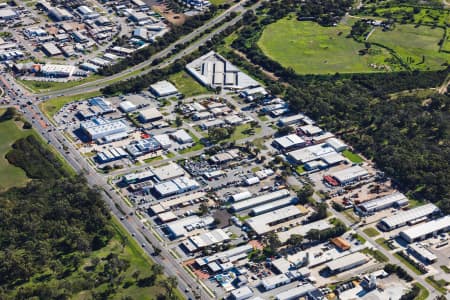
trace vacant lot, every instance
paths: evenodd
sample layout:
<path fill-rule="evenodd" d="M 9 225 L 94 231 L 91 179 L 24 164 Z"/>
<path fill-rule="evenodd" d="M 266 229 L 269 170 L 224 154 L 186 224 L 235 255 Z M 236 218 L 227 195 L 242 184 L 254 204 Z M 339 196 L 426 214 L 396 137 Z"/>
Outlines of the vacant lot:
<path fill-rule="evenodd" d="M 0 191 L 5 190 L 14 186 L 24 186 L 29 180 L 23 170 L 10 164 L 5 157 L 6 153 L 12 149 L 11 146 L 15 141 L 30 134 L 32 134 L 32 130 L 24 130 L 20 129 L 21 123 L 17 123 L 12 120 L 0 122 Z M 0 110 L 0 115 L 3 114 L 4 110 Z"/>
<path fill-rule="evenodd" d="M 39 104 L 39 106 L 43 113 L 44 113 L 51 121 L 56 112 L 57 112 L 66 104 L 72 102 L 99 96 L 101 95 L 101 92 L 98 91 L 87 93 L 84 94 L 80 94 L 71 96 L 63 96 L 55 98 L 53 98 Z"/>
<path fill-rule="evenodd" d="M 371 54 L 363 55 L 359 55 L 359 50 L 364 49 L 364 45 L 359 43 L 348 37 L 352 26 L 345 24 L 340 24 L 334 27 L 324 27 L 314 22 L 306 21 L 298 21 L 293 18 L 286 18 L 269 25 L 264 31 L 258 43 L 263 52 L 271 58 L 279 62 L 286 67 L 292 67 L 298 74 L 323 74 L 332 73 L 373 72 L 377 70 L 369 66 L 372 64 L 383 65 L 385 59 L 391 57 L 389 53 L 385 50 L 374 46 L 371 50 Z"/>
<path fill-rule="evenodd" d="M 35 93 L 39 93 L 58 90 L 75 87 L 76 86 L 94 81 L 99 79 L 103 77 L 99 75 L 92 75 L 88 77 L 80 80 L 76 80 L 64 82 L 41 81 L 25 80 L 18 80 L 22 85 L 31 91 Z"/>
<path fill-rule="evenodd" d="M 208 93 L 208 90 L 194 79 L 187 73 L 185 71 L 181 71 L 181 72 L 171 75 L 169 79 L 185 97 L 189 97 L 202 94 Z"/>
<path fill-rule="evenodd" d="M 446 68 L 442 65 L 449 61 L 450 54 L 439 52 L 439 41 L 443 38 L 444 30 L 440 28 L 434 28 L 427 26 L 417 26 L 408 24 L 402 25 L 397 24 L 393 30 L 383 31 L 378 28 L 373 32 L 369 39 L 369 42 L 375 42 L 383 45 L 395 51 L 399 57 L 413 69 L 426 70 L 433 70 Z"/>

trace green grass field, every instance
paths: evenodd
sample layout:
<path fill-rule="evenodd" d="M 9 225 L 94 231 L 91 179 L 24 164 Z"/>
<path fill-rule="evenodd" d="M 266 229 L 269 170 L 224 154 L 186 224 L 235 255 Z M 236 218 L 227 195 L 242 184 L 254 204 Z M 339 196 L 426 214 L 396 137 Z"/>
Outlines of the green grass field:
<path fill-rule="evenodd" d="M 84 94 L 80 94 L 71 96 L 63 96 L 55 98 L 50 99 L 44 102 L 39 103 L 39 107 L 44 114 L 50 119 L 52 119 L 56 112 L 57 112 L 66 104 L 72 102 L 99 96 L 101 95 L 101 92 L 97 91 L 93 92 L 87 93 Z"/>
<path fill-rule="evenodd" d="M 314 22 L 306 21 L 298 21 L 293 18 L 285 18 L 267 26 L 258 42 L 258 45 L 266 55 L 282 64 L 285 67 L 292 67 L 298 74 L 325 74 L 332 73 L 375 72 L 376 70 L 368 65 L 372 63 L 379 65 L 384 63 L 385 59 L 392 56 L 385 50 L 374 46 L 371 51 L 373 53 L 365 56 L 359 55 L 358 51 L 364 49 L 364 45 L 357 42 L 352 39 L 347 37 L 351 29 L 350 25 L 342 23 L 335 27 L 323 27 Z"/>
<path fill-rule="evenodd" d="M 397 24 L 393 30 L 383 31 L 379 28 L 376 29 L 369 38 L 369 42 L 374 42 L 385 45 L 396 52 L 399 57 L 413 69 L 424 70 L 435 70 L 444 68 L 443 64 L 449 61 L 450 55 L 446 53 L 439 52 L 439 42 L 442 38 L 444 34 L 444 30 L 441 28 L 432 28 L 428 26 L 423 26 L 415 27 L 415 25 L 408 24 L 402 25 Z M 422 61 L 424 57 L 426 61 Z"/>
<path fill-rule="evenodd" d="M 82 80 L 63 82 L 47 82 L 43 81 L 23 80 L 16 80 L 26 88 L 32 92 L 38 93 L 61 90 L 62 89 L 71 88 L 79 85 L 97 80 L 103 77 L 99 75 L 92 75 Z"/>
<path fill-rule="evenodd" d="M 24 171 L 20 168 L 10 164 L 4 156 L 12 149 L 11 145 L 17 140 L 26 136 L 32 134 L 33 130 L 23 130 L 18 126 L 21 126 L 21 122 L 17 123 L 12 120 L 0 122 L 0 191 L 3 191 L 12 187 L 24 186 L 29 180 Z M 4 110 L 0 110 L 0 115 L 3 114 Z"/>
<path fill-rule="evenodd" d="M 182 71 L 177 73 L 170 76 L 169 79 L 185 97 L 191 97 L 197 95 L 204 94 L 208 93 L 208 92 L 207 88 L 203 86 L 199 83 L 185 71 Z"/>
<path fill-rule="evenodd" d="M 347 149 L 342 152 L 342 155 L 351 161 L 351 162 L 356 163 L 362 163 L 363 161 L 362 157 L 361 157 L 357 154 L 350 151 L 350 150 Z"/>
<path fill-rule="evenodd" d="M 233 133 L 226 141 L 230 142 L 234 142 L 238 140 L 246 138 L 252 135 L 260 133 L 262 129 L 258 127 L 254 128 L 252 133 L 251 125 L 249 123 L 236 126 L 235 130 Z"/>

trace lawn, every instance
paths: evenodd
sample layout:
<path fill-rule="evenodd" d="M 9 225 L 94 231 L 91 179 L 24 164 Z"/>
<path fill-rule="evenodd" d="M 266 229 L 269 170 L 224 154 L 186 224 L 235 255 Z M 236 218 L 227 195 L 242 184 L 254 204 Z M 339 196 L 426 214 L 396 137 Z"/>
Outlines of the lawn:
<path fill-rule="evenodd" d="M 418 275 L 422 275 L 422 272 L 408 261 L 400 255 L 398 253 L 394 253 L 394 256 L 397 258 L 406 266 L 416 274 Z"/>
<path fill-rule="evenodd" d="M 416 282 L 412 284 L 420 289 L 420 293 L 419 294 L 415 299 L 416 300 L 426 300 L 429 296 L 429 291 L 424 287 L 420 284 Z"/>
<path fill-rule="evenodd" d="M 17 140 L 26 136 L 32 134 L 33 130 L 23 130 L 18 126 L 22 126 L 21 123 L 17 123 L 12 120 L 0 122 L 0 191 L 5 190 L 14 186 L 24 186 L 29 180 L 24 170 L 20 168 L 10 164 L 5 157 L 6 153 L 12 149 L 11 145 Z M 4 113 L 4 110 L 0 110 L 0 115 Z"/>
<path fill-rule="evenodd" d="M 209 92 L 207 88 L 203 86 L 199 83 L 191 76 L 186 72 L 185 71 L 181 71 L 170 76 L 169 79 L 177 88 L 181 94 L 182 93 L 185 97 L 191 97 L 197 95 L 203 94 L 207 94 Z"/>
<path fill-rule="evenodd" d="M 395 249 L 396 248 L 392 245 L 390 246 L 389 242 L 384 238 L 381 237 L 381 238 L 376 239 L 375 241 L 386 250 L 389 251 Z M 391 248 L 392 246 L 392 249 Z"/>
<path fill-rule="evenodd" d="M 356 233 L 352 236 L 356 239 L 362 244 L 366 243 L 366 241 L 363 237 L 358 234 L 356 234 Z"/>
<path fill-rule="evenodd" d="M 375 237 L 379 235 L 380 233 L 379 231 L 372 227 L 369 227 L 365 229 L 362 231 L 370 237 Z"/>
<path fill-rule="evenodd" d="M 299 165 L 301 166 L 297 166 L 295 169 L 295 171 L 298 173 L 296 174 L 301 174 L 307 171 L 305 170 L 303 165 Z"/>
<path fill-rule="evenodd" d="M 427 276 L 425 280 L 437 290 L 441 293 L 446 295 L 447 291 L 446 287 L 449 283 L 444 280 L 444 279 L 437 280 L 433 277 L 435 276 Z"/>
<path fill-rule="evenodd" d="M 361 251 L 361 252 L 372 256 L 373 257 L 379 262 L 384 263 L 389 261 L 388 257 L 386 257 L 383 253 L 378 250 L 368 249 L 370 248 L 366 248 Z"/>
<path fill-rule="evenodd" d="M 37 93 L 41 93 L 45 92 L 54 91 L 70 88 L 86 83 L 94 81 L 103 77 L 99 75 L 92 75 L 88 77 L 81 80 L 72 81 L 64 82 L 48 82 L 44 81 L 26 80 L 16 80 L 32 92 Z"/>
<path fill-rule="evenodd" d="M 235 141 L 243 139 L 259 133 L 262 129 L 260 127 L 256 127 L 252 129 L 250 123 L 245 123 L 247 124 L 237 125 L 233 133 L 226 141 L 231 142 L 235 142 Z"/>
<path fill-rule="evenodd" d="M 314 22 L 308 21 L 299 21 L 292 17 L 288 17 L 280 20 L 266 27 L 258 43 L 258 45 L 266 55 L 282 64 L 285 67 L 292 67 L 298 74 L 333 74 L 337 72 L 343 73 L 374 72 L 377 70 L 370 67 L 370 63 L 379 64 L 383 64 L 385 59 L 391 57 L 387 51 L 374 45 L 371 49 L 371 54 L 365 55 L 359 55 L 359 50 L 364 49 L 364 45 L 359 43 L 348 37 L 351 29 L 350 25 L 341 23 L 334 27 L 324 27 Z"/>
<path fill-rule="evenodd" d="M 411 69 L 426 70 L 435 70 L 444 68 L 443 64 L 449 61 L 449 54 L 440 52 L 438 43 L 444 37 L 444 30 L 438 27 L 434 28 L 427 26 L 417 26 L 410 24 L 403 25 L 397 24 L 393 30 L 383 31 L 379 28 L 376 29 L 369 38 L 369 42 L 377 43 L 381 44 L 395 51 L 397 55 L 401 58 L 404 63 L 408 64 Z"/>
<path fill-rule="evenodd" d="M 445 273 L 449 274 L 450 272 L 450 268 L 445 265 L 441 265 L 440 267 Z"/>
<path fill-rule="evenodd" d="M 154 156 L 156 157 L 152 157 L 144 159 L 145 164 L 146 163 L 150 163 L 156 161 L 162 160 L 164 158 L 161 156 Z"/>
<path fill-rule="evenodd" d="M 63 96 L 55 98 L 50 99 L 44 102 L 39 103 L 39 107 L 43 113 L 48 117 L 46 118 L 52 119 L 56 112 L 57 112 L 66 104 L 72 102 L 99 96 L 101 95 L 101 92 L 97 91 L 93 92 L 83 94 L 79 94 L 71 96 Z"/>
<path fill-rule="evenodd" d="M 355 153 L 347 149 L 342 152 L 342 155 L 348 159 L 353 163 L 362 163 L 363 161 L 362 157 Z"/>

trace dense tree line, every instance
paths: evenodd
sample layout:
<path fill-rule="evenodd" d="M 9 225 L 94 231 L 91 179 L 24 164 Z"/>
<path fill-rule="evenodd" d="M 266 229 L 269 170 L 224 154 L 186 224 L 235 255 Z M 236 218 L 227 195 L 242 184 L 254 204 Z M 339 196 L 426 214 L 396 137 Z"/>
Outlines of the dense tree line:
<path fill-rule="evenodd" d="M 0 212 L 2 221 L 0 225 L 0 286 L 4 288 L 27 281 L 34 275 L 48 269 L 55 273 L 57 278 L 62 278 L 78 267 L 82 256 L 87 255 L 90 251 L 98 249 L 104 246 L 111 236 L 110 231 L 107 226 L 109 215 L 100 196 L 96 191 L 89 189 L 84 179 L 80 177 L 31 181 L 25 188 L 14 188 L 0 195 Z"/>
<path fill-rule="evenodd" d="M 12 164 L 22 168 L 26 173 L 28 178 L 41 179 L 51 179 L 63 177 L 68 175 L 64 169 L 61 162 L 49 149 L 44 147 L 41 143 L 34 135 L 30 135 L 15 142 L 12 146 L 14 150 L 6 154 L 7 160 Z"/>
<path fill-rule="evenodd" d="M 245 54 L 252 64 L 247 63 L 235 54 L 228 52 L 227 57 L 235 63 L 249 70 L 259 78 L 264 80 L 273 93 L 282 95 L 289 103 L 292 110 L 304 112 L 316 120 L 327 129 L 341 135 L 348 142 L 372 160 L 405 191 L 412 191 L 414 197 L 437 202 L 446 213 L 450 213 L 450 179 L 445 175 L 450 173 L 449 126 L 449 95 L 434 95 L 426 100 L 417 96 L 398 96 L 394 101 L 390 95 L 402 91 L 434 87 L 443 82 L 449 72 L 450 68 L 438 71 L 422 72 L 417 71 L 407 72 L 364 74 L 300 75 L 265 56 L 256 43 L 265 25 L 274 21 L 273 17 L 254 21 L 241 29 L 238 37 L 231 46 Z M 259 66 L 272 73 L 280 79 L 277 83 L 261 71 Z"/>

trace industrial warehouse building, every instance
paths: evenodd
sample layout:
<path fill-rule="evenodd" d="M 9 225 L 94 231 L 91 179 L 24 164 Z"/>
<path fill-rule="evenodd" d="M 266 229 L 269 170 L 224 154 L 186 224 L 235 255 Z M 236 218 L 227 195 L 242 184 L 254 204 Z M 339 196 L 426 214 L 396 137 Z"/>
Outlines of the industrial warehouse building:
<path fill-rule="evenodd" d="M 334 137 L 326 140 L 326 144 L 333 148 L 336 152 L 341 152 L 347 149 L 348 147 L 344 142 Z"/>
<path fill-rule="evenodd" d="M 401 231 L 399 235 L 406 241 L 409 243 L 420 241 L 431 237 L 441 233 L 450 230 L 450 216 L 446 216 L 439 219 L 433 220 L 426 223 L 420 224 Z"/>
<path fill-rule="evenodd" d="M 400 207 L 406 206 L 408 204 L 408 200 L 406 196 L 399 192 L 397 192 L 392 194 L 377 198 L 367 201 L 361 204 L 357 205 L 356 209 L 360 214 L 365 215 L 372 214 L 378 211 L 395 206 Z"/>
<path fill-rule="evenodd" d="M 162 201 L 157 204 L 150 206 L 150 210 L 155 214 L 159 214 L 165 212 L 166 212 L 177 207 L 182 207 L 190 205 L 197 202 L 202 201 L 205 199 L 206 193 L 204 192 L 196 192 L 191 194 L 185 195 L 175 198 Z"/>
<path fill-rule="evenodd" d="M 288 275 L 282 273 L 282 274 L 275 275 L 268 277 L 264 278 L 261 280 L 261 284 L 266 291 L 268 291 L 276 288 L 290 283 L 291 282 L 291 278 L 287 276 Z"/>
<path fill-rule="evenodd" d="M 288 197 L 282 199 L 273 201 L 268 203 L 257 206 L 252 209 L 250 213 L 252 215 L 258 215 L 266 213 L 286 206 L 297 203 L 297 198 L 295 197 Z"/>
<path fill-rule="evenodd" d="M 193 141 L 192 137 L 183 129 L 180 129 L 175 132 L 170 134 L 170 137 L 176 141 L 180 144 L 192 143 Z"/>
<path fill-rule="evenodd" d="M 120 110 L 125 113 L 131 112 L 137 109 L 137 106 L 133 103 L 130 101 L 124 101 L 119 104 L 119 106 Z"/>
<path fill-rule="evenodd" d="M 177 89 L 173 84 L 166 80 L 163 81 L 160 81 L 154 84 L 150 85 L 150 91 L 157 97 L 166 97 L 175 95 L 179 94 Z"/>
<path fill-rule="evenodd" d="M 330 271 L 330 272 L 334 274 L 346 271 L 364 264 L 369 260 L 365 254 L 359 252 L 355 252 L 346 256 L 338 258 L 332 261 L 328 262 L 326 266 Z"/>
<path fill-rule="evenodd" d="M 440 211 L 438 207 L 431 203 L 427 204 L 409 210 L 403 211 L 391 216 L 382 219 L 378 225 L 382 230 L 386 231 L 390 231 L 403 226 L 408 225 L 413 225 L 426 220 L 431 216 L 439 214 Z"/>
<path fill-rule="evenodd" d="M 427 264 L 431 264 L 435 262 L 438 258 L 426 248 L 422 245 L 418 243 L 413 243 L 408 246 L 408 251 L 416 257 L 423 262 Z"/>
<path fill-rule="evenodd" d="M 198 266 L 202 267 L 214 262 L 221 261 L 228 261 L 232 263 L 240 259 L 247 258 L 247 254 L 254 250 L 253 245 L 245 244 L 247 245 L 238 246 L 225 251 L 216 253 L 210 256 L 198 258 L 195 261 Z"/>
<path fill-rule="evenodd" d="M 141 122 L 144 123 L 157 121 L 163 119 L 163 115 L 161 114 L 157 108 L 151 107 L 140 111 L 138 117 Z"/>
<path fill-rule="evenodd" d="M 289 150 L 303 146 L 306 144 L 306 141 L 304 140 L 299 136 L 295 134 L 291 134 L 289 135 L 274 139 L 273 144 L 283 150 Z"/>
<path fill-rule="evenodd" d="M 259 83 L 246 74 L 241 71 L 220 55 L 212 51 L 186 65 L 186 69 L 193 77 L 204 85 L 215 88 L 215 87 L 219 87 L 235 89 L 244 89 L 250 87 L 255 87 L 259 86 Z"/>
<path fill-rule="evenodd" d="M 43 75 L 49 77 L 68 77 L 72 76 L 76 69 L 76 67 L 75 66 L 67 65 L 47 64 L 40 66 L 40 70 L 42 74 Z"/>
<path fill-rule="evenodd" d="M 210 225 L 214 223 L 214 218 L 210 217 L 201 218 L 195 215 L 170 222 L 165 226 L 173 239 L 179 238 L 184 236 L 195 229 L 203 228 Z"/>
<path fill-rule="evenodd" d="M 284 189 L 265 194 L 246 200 L 235 203 L 231 206 L 231 210 L 235 212 L 241 211 L 247 209 L 263 204 L 284 198 L 290 197 L 290 193 L 288 189 Z"/>
<path fill-rule="evenodd" d="M 325 143 L 323 143 L 296 150 L 288 153 L 288 158 L 294 162 L 298 164 L 303 164 L 307 163 L 311 161 L 318 160 L 322 157 L 331 154 L 336 154 L 336 151 L 331 147 Z"/>
<path fill-rule="evenodd" d="M 309 297 L 306 299 L 316 300 L 320 300 L 324 298 L 324 295 L 315 287 L 311 284 L 310 283 L 306 283 L 306 284 L 296 287 L 280 293 L 276 296 L 276 300 L 292 300 L 301 299 L 301 297 L 303 297 L 307 295 Z"/>
<path fill-rule="evenodd" d="M 10 20 L 14 19 L 18 17 L 18 15 L 14 10 L 7 8 L 3 8 L 5 9 L 0 9 L 0 20 Z"/>
<path fill-rule="evenodd" d="M 282 208 L 260 215 L 247 219 L 246 223 L 256 234 L 261 235 L 268 233 L 276 229 L 275 226 L 277 225 L 299 217 L 306 214 L 308 210 L 301 210 L 295 206 L 292 205 Z"/>
<path fill-rule="evenodd" d="M 107 120 L 100 118 L 93 118 L 93 119 L 81 122 L 80 129 L 87 135 L 90 140 L 96 140 L 111 136 L 115 137 L 116 135 L 120 135 L 124 137 L 128 136 L 128 133 L 130 129 L 126 123 L 122 119 L 112 120 Z M 119 138 L 119 136 L 116 137 Z"/>
<path fill-rule="evenodd" d="M 189 237 L 189 239 L 183 242 L 183 246 L 190 252 L 196 252 L 202 249 L 223 243 L 230 240 L 230 236 L 226 232 L 221 229 L 215 229 L 210 231 L 193 236 Z"/>
<path fill-rule="evenodd" d="M 297 124 L 301 122 L 305 117 L 306 116 L 302 114 L 298 114 L 296 115 L 290 116 L 283 118 L 282 117 L 279 121 L 280 126 L 285 126 Z"/>
<path fill-rule="evenodd" d="M 149 139 L 145 139 L 139 140 L 126 146 L 127 151 L 131 156 L 136 157 L 152 152 L 155 152 L 161 149 L 161 146 L 158 141 L 157 141 L 153 138 L 147 138 Z"/>
<path fill-rule="evenodd" d="M 154 185 L 154 190 L 157 195 L 162 198 L 167 197 L 174 195 L 183 193 L 199 188 L 200 186 L 196 181 L 187 177 L 180 177 L 171 180 L 159 183 Z"/>
<path fill-rule="evenodd" d="M 234 202 L 237 202 L 248 199 L 248 198 L 252 197 L 252 192 L 251 194 L 248 190 L 244 190 L 244 191 L 238 193 L 230 196 L 229 199 Z"/>
<path fill-rule="evenodd" d="M 369 176 L 369 174 L 367 170 L 360 166 L 352 166 L 352 167 L 344 169 L 345 170 L 337 171 L 335 172 L 330 174 L 330 176 L 337 180 L 340 185 L 344 185 L 349 184 L 353 182 L 361 180 Z"/>
<path fill-rule="evenodd" d="M 247 286 L 242 286 L 244 287 L 241 287 L 232 291 L 230 295 L 234 300 L 244 300 L 252 297 L 253 293 L 251 289 Z"/>
<path fill-rule="evenodd" d="M 46 55 L 52 57 L 50 56 L 55 56 L 63 54 L 62 53 L 61 51 L 54 43 L 48 42 L 41 45 L 42 49 L 46 54 Z"/>

